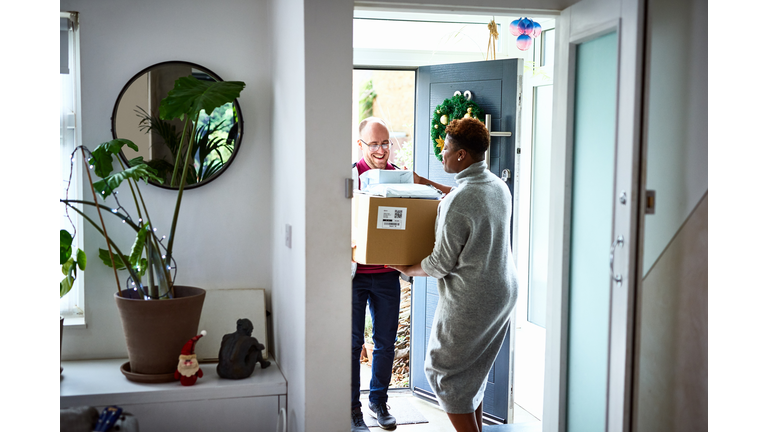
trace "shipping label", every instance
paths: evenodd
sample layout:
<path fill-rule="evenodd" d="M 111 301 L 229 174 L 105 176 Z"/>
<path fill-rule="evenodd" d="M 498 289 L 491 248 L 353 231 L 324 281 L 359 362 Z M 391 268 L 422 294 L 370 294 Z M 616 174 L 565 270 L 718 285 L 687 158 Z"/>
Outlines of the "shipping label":
<path fill-rule="evenodd" d="M 407 208 L 403 207 L 388 207 L 380 206 L 378 208 L 377 229 L 381 229 L 406 230 L 406 218 Z"/>

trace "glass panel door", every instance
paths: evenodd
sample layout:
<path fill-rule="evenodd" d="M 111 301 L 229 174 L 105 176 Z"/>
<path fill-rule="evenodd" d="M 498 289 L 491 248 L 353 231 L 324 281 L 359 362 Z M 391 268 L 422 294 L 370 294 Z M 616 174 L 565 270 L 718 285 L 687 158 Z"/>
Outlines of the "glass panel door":
<path fill-rule="evenodd" d="M 573 124 L 573 168 L 571 222 L 568 354 L 567 431 L 601 432 L 606 430 L 610 293 L 611 285 L 608 256 L 612 235 L 618 63 L 618 39 L 616 31 L 580 44 L 576 46 L 574 119 Z"/>

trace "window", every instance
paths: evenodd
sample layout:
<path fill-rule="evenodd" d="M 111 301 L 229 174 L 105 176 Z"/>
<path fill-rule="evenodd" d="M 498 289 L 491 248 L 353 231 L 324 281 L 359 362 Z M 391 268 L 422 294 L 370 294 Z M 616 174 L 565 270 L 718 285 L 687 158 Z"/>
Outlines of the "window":
<path fill-rule="evenodd" d="M 76 12 L 60 12 L 60 19 L 60 174 L 60 197 L 66 196 L 69 183 L 68 193 L 69 199 L 79 199 L 81 195 L 81 172 L 82 164 L 79 158 L 74 159 L 80 163 L 71 163 L 72 152 L 81 142 L 81 134 L 78 118 L 80 103 L 79 47 L 78 16 Z M 60 299 L 60 313 L 65 319 L 67 325 L 84 324 L 84 293 L 83 288 L 84 274 L 78 271 L 78 276 L 72 289 L 67 295 Z M 60 227 L 75 233 L 74 245 L 83 249 L 83 228 L 82 219 L 71 210 L 68 217 L 62 204 Z M 58 281 L 64 277 L 57 266 Z"/>
<path fill-rule="evenodd" d="M 539 48 L 539 52 L 537 56 L 539 63 L 541 67 L 547 66 L 551 67 L 554 62 L 555 29 L 551 29 L 542 31 L 540 43 L 536 46 Z"/>

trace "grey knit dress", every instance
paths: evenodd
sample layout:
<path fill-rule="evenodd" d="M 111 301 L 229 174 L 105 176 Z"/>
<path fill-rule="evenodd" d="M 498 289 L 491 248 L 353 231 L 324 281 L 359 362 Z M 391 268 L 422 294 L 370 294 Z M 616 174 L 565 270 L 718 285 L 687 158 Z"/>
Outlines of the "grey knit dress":
<path fill-rule="evenodd" d="M 510 245 L 512 205 L 510 193 L 505 183 L 487 170 L 487 164 L 481 160 L 456 175 L 458 187 L 448 194 L 439 205 L 436 223 L 436 239 L 433 252 L 420 263 L 428 275 L 437 279 L 439 298 L 428 345 L 425 366 L 426 376 L 443 410 L 448 413 L 461 414 L 474 412 L 482 401 L 487 376 L 501 347 L 517 297 L 517 278 Z"/>

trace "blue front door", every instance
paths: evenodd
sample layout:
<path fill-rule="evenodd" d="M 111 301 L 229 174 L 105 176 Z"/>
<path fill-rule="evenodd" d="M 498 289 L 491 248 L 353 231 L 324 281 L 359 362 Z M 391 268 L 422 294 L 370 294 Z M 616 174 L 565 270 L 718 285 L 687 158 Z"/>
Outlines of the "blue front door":
<path fill-rule="evenodd" d="M 492 137 L 491 141 L 489 169 L 500 178 L 504 170 L 510 170 L 507 183 L 514 200 L 515 156 L 515 131 L 519 93 L 518 75 L 522 70 L 519 59 L 502 60 L 421 67 L 417 71 L 416 99 L 415 170 L 419 175 L 445 185 L 455 185 L 454 175 L 445 173 L 442 164 L 434 154 L 429 131 L 432 114 L 437 106 L 458 91 L 464 93 L 467 89 L 472 93 L 472 99 L 487 114 L 491 114 L 491 131 L 512 131 L 512 137 Z M 412 331 L 411 382 L 414 393 L 429 399 L 435 399 L 426 378 L 424 371 L 424 359 L 438 297 L 436 279 L 419 277 L 414 280 L 412 294 Z M 512 381 L 511 368 L 510 333 L 508 332 L 500 352 L 489 374 L 483 404 L 485 419 L 499 423 L 507 423 Z"/>

